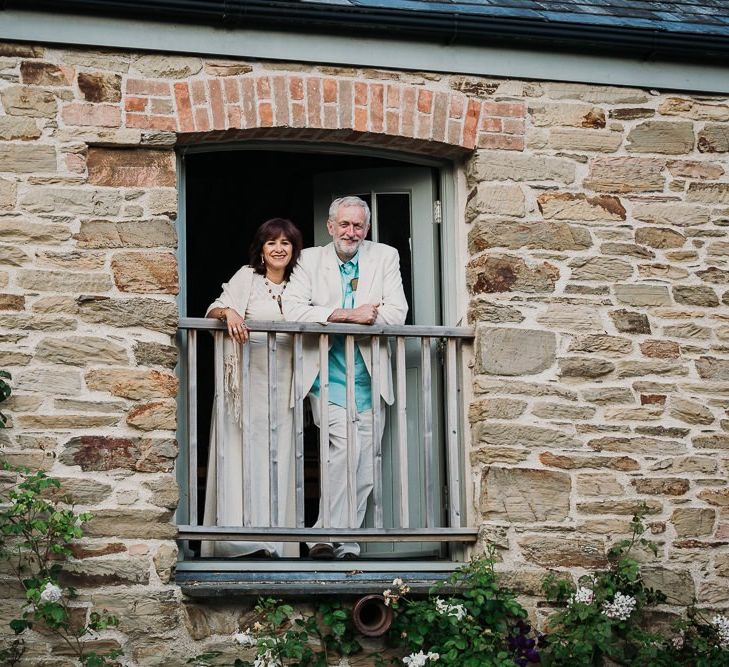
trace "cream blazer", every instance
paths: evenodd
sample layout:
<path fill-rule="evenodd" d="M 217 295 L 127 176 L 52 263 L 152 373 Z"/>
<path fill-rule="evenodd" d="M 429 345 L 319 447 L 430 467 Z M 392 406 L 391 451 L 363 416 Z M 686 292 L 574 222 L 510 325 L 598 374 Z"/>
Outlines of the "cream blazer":
<path fill-rule="evenodd" d="M 325 246 L 308 248 L 303 251 L 283 296 L 284 319 L 291 321 L 314 322 L 325 324 L 334 310 L 341 307 L 342 301 L 341 277 L 334 243 Z M 383 325 L 403 325 L 408 309 L 401 278 L 398 253 L 395 248 L 379 243 L 364 241 L 359 250 L 359 277 L 355 298 L 355 307 L 366 304 L 377 304 L 379 308 L 376 323 Z M 304 394 L 308 393 L 319 372 L 319 353 L 317 336 L 305 336 L 303 366 Z M 394 401 L 392 374 L 389 345 L 380 345 L 380 360 L 381 396 L 390 406 Z M 356 341 L 368 370 L 371 375 L 371 353 L 369 336 L 359 336 Z"/>

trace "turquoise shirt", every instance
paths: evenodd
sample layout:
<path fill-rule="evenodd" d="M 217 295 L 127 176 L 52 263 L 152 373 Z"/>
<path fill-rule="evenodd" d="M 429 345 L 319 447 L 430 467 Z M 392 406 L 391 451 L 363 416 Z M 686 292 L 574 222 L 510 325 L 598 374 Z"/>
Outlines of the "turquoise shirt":
<path fill-rule="evenodd" d="M 346 407 L 346 373 L 345 336 L 333 336 L 329 354 L 329 402 L 342 407 Z M 359 348 L 355 344 L 355 399 L 357 411 L 363 412 L 372 408 L 371 378 Z M 352 280 L 359 278 L 359 254 L 357 253 L 349 262 L 343 262 L 337 258 L 339 266 L 342 290 L 342 308 L 349 309 L 354 308 L 355 298 L 355 291 L 352 285 Z M 320 381 L 318 375 L 311 389 L 311 393 L 318 396 L 320 389 Z"/>

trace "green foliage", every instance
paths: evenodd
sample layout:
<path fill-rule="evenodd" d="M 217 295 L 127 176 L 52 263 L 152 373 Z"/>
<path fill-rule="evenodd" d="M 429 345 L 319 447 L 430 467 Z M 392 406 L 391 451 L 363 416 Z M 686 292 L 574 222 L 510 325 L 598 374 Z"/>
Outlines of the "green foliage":
<path fill-rule="evenodd" d="M 88 623 L 80 626 L 72 622 L 70 602 L 77 596 L 73 588 L 64 588 L 59 584 L 64 560 L 71 555 L 70 543 L 83 536 L 82 525 L 92 517 L 89 513 L 76 514 L 59 492 L 61 484 L 41 471 L 33 472 L 24 468 L 12 469 L 5 463 L 3 469 L 14 473 L 17 478 L 16 483 L 0 492 L 0 558 L 7 561 L 25 593 L 26 603 L 21 615 L 9 623 L 16 636 L 38 625 L 44 627 L 60 638 L 86 667 L 99 667 L 107 664 L 121 653 L 110 651 L 100 655 L 86 650 L 84 639 L 110 627 L 118 626 L 118 620 L 113 616 L 91 612 Z M 12 655 L 7 653 L 6 658 L 11 663 Z M 11 645 L 5 652 L 14 650 Z"/>

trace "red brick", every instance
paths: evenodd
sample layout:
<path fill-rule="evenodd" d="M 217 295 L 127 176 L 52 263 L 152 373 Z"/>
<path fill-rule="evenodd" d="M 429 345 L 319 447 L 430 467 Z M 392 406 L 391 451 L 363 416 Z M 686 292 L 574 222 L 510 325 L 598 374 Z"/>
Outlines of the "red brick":
<path fill-rule="evenodd" d="M 192 100 L 193 104 L 198 105 L 202 105 L 207 103 L 207 92 L 204 80 L 193 80 L 191 84 L 192 96 Z"/>
<path fill-rule="evenodd" d="M 658 394 L 641 394 L 640 399 L 641 405 L 646 405 L 653 404 L 664 405 L 666 401 L 666 396 Z"/>
<path fill-rule="evenodd" d="M 352 127 L 352 99 L 354 96 L 354 84 L 350 81 L 339 81 L 339 127 Z"/>
<path fill-rule="evenodd" d="M 170 83 L 165 81 L 137 79 L 129 79 L 126 84 L 126 93 L 134 95 L 165 96 L 170 96 Z"/>
<path fill-rule="evenodd" d="M 226 107 L 226 113 L 227 127 L 230 128 L 236 128 L 236 129 L 241 127 L 241 114 L 240 107 L 234 104 L 228 104 Z"/>
<path fill-rule="evenodd" d="M 65 161 L 66 167 L 69 172 L 76 173 L 84 173 L 86 169 L 86 164 L 84 156 L 80 154 L 74 153 L 65 155 Z"/>
<path fill-rule="evenodd" d="M 336 106 L 330 104 L 324 106 L 324 121 L 323 126 L 328 129 L 337 129 L 338 125 L 338 117 L 337 110 Z"/>
<path fill-rule="evenodd" d="M 478 101 L 469 99 L 467 106 L 463 132 L 463 143 L 462 145 L 468 148 L 472 148 L 475 146 L 477 129 L 478 128 L 481 106 Z"/>
<path fill-rule="evenodd" d="M 142 114 L 126 113 L 125 124 L 128 128 L 155 129 L 166 131 L 177 131 L 177 118 L 174 116 L 153 116 Z"/>
<path fill-rule="evenodd" d="M 360 132 L 366 132 L 368 129 L 368 111 L 366 107 L 359 106 L 354 108 L 354 129 Z"/>
<path fill-rule="evenodd" d="M 119 127 L 121 123 L 121 113 L 120 108 L 116 105 L 97 104 L 87 103 L 71 103 L 63 107 L 62 114 L 63 121 L 68 125 L 86 126 Z"/>
<path fill-rule="evenodd" d="M 437 141 L 444 142 L 446 137 L 446 127 L 448 115 L 448 95 L 442 91 L 435 94 L 435 100 L 433 108 L 433 120 L 432 137 Z"/>
<path fill-rule="evenodd" d="M 481 131 L 487 132 L 491 132 L 500 133 L 503 128 L 503 120 L 500 118 L 488 117 L 484 117 L 481 121 Z"/>
<path fill-rule="evenodd" d="M 401 96 L 399 87 L 395 85 L 387 85 L 387 95 L 386 99 L 387 107 L 392 109 L 400 107 L 400 100 Z"/>
<path fill-rule="evenodd" d="M 180 127 L 180 131 L 185 132 L 192 132 L 194 129 L 194 125 L 188 84 L 184 82 L 179 82 L 174 84 L 175 97 L 177 105 L 177 111 Z"/>
<path fill-rule="evenodd" d="M 506 117 L 526 117 L 526 107 L 524 103 L 497 102 L 485 101 L 482 104 L 484 114 L 488 115 Z"/>
<path fill-rule="evenodd" d="M 426 90 L 420 90 L 418 93 L 418 101 L 417 106 L 418 110 L 422 113 L 430 113 L 432 106 L 433 92 Z"/>
<path fill-rule="evenodd" d="M 337 81 L 334 79 L 328 78 L 323 80 L 323 99 L 324 103 L 335 102 L 337 101 Z"/>
<path fill-rule="evenodd" d="M 194 109 L 195 131 L 210 131 L 210 122 L 207 108 L 203 107 Z"/>
<path fill-rule="evenodd" d="M 291 123 L 293 127 L 306 127 L 306 115 L 305 108 L 303 103 L 295 102 L 291 106 Z"/>
<path fill-rule="evenodd" d="M 524 148 L 524 137 L 520 136 L 491 133 L 483 133 L 479 135 L 478 144 L 478 148 L 484 148 L 510 150 L 517 150 L 522 151 Z"/>
<path fill-rule="evenodd" d="M 394 110 L 388 110 L 386 113 L 386 133 L 393 135 L 399 135 L 400 131 L 399 124 L 400 126 L 400 115 L 398 111 Z"/>
<path fill-rule="evenodd" d="M 289 111 L 288 88 L 285 76 L 277 76 L 273 78 L 273 89 L 274 111 L 275 124 L 278 126 L 285 126 L 289 124 Z"/>
<path fill-rule="evenodd" d="M 302 77 L 293 77 L 289 79 L 289 92 L 291 100 L 304 100 L 304 85 Z"/>
<path fill-rule="evenodd" d="M 370 122 L 372 131 L 377 132 L 383 132 L 384 120 L 384 86 L 381 84 L 372 84 L 370 87 L 370 93 L 371 97 L 369 109 L 370 109 Z"/>
<path fill-rule="evenodd" d="M 224 81 L 224 86 L 225 102 L 234 104 L 240 102 L 240 96 L 238 84 L 238 80 L 235 78 L 226 78 Z"/>
<path fill-rule="evenodd" d="M 430 139 L 432 132 L 432 117 L 427 114 L 420 114 L 417 120 L 416 137 L 422 139 Z"/>
<path fill-rule="evenodd" d="M 449 114 L 450 118 L 462 118 L 464 109 L 464 98 L 460 95 L 452 95 L 450 99 Z"/>
<path fill-rule="evenodd" d="M 257 126 L 256 104 L 254 83 L 252 79 L 248 78 L 241 81 L 242 104 L 242 127 L 247 128 L 252 128 Z"/>
<path fill-rule="evenodd" d="M 402 128 L 402 135 L 413 138 L 415 130 L 415 118 L 416 96 L 416 91 L 412 88 L 406 88 L 403 95 Z"/>
<path fill-rule="evenodd" d="M 354 87 L 354 101 L 355 105 L 360 106 L 366 106 L 368 102 L 368 87 L 366 83 L 360 82 L 355 82 Z"/>
<path fill-rule="evenodd" d="M 306 83 L 307 91 L 307 118 L 308 126 L 312 128 L 319 128 L 322 126 L 321 113 L 321 80 L 317 78 L 309 78 Z"/>
<path fill-rule="evenodd" d="M 222 87 L 219 79 L 210 79 L 208 82 L 209 91 L 211 103 L 211 108 L 213 124 L 213 128 L 217 130 L 225 129 L 225 115 L 223 99 Z"/>
<path fill-rule="evenodd" d="M 270 80 L 266 77 L 258 77 L 256 80 L 256 90 L 257 96 L 259 100 L 266 100 L 271 98 L 271 89 Z"/>
<path fill-rule="evenodd" d="M 525 121 L 522 119 L 509 118 L 505 118 L 502 122 L 503 126 L 503 132 L 509 134 L 525 134 Z"/>
<path fill-rule="evenodd" d="M 267 102 L 260 102 L 258 106 L 259 121 L 260 127 L 269 127 L 273 126 L 273 109 L 271 103 Z"/>
<path fill-rule="evenodd" d="M 141 97 L 127 97 L 124 103 L 125 111 L 134 112 L 144 112 L 150 99 Z"/>

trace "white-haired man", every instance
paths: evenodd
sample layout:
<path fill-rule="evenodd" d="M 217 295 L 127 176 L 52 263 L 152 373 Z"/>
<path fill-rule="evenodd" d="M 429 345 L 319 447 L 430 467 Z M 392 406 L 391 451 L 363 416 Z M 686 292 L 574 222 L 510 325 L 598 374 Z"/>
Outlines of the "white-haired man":
<path fill-rule="evenodd" d="M 327 228 L 333 240 L 327 246 L 304 249 L 285 292 L 283 306 L 286 319 L 293 321 L 404 325 L 408 307 L 403 289 L 397 249 L 365 240 L 370 224 L 370 211 L 366 201 L 352 196 L 337 199 L 330 206 Z M 380 346 L 381 395 L 372 397 L 370 368 L 371 350 L 367 341 L 356 342 L 354 370 L 357 417 L 354 442 L 356 467 L 356 526 L 349 525 L 349 500 L 347 496 L 346 366 L 343 336 L 330 336 L 329 365 L 329 468 L 331 527 L 358 528 L 363 522 L 367 501 L 373 487 L 373 437 L 381 439 L 384 428 L 384 410 L 381 418 L 382 431 L 373 436 L 372 404 L 376 399 L 391 405 L 394 401 L 392 377 L 388 345 Z M 315 422 L 319 425 L 320 413 L 319 390 L 319 355 L 317 341 L 311 340 L 304 344 L 304 390 L 309 392 Z M 357 543 L 313 543 L 309 545 L 311 558 L 356 558 L 360 551 Z M 319 519 L 315 525 L 321 527 L 322 507 L 320 502 Z"/>

